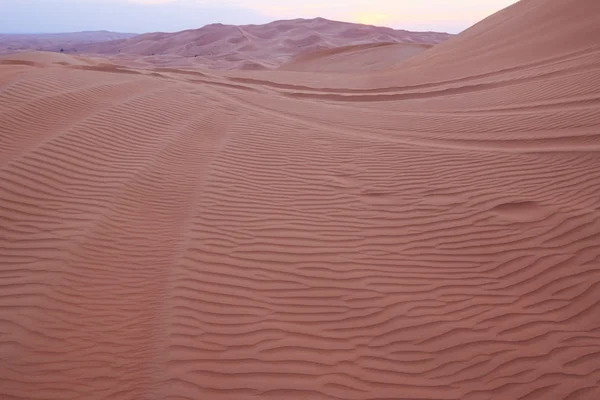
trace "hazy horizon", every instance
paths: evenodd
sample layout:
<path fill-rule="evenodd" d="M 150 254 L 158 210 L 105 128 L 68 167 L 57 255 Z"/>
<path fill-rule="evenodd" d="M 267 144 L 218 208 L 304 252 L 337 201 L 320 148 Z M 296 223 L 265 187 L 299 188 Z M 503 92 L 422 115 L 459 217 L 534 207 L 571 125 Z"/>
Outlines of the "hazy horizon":
<path fill-rule="evenodd" d="M 369 24 L 413 31 L 432 31 L 458 33 L 491 14 L 516 2 L 516 0 L 490 0 L 483 4 L 476 0 L 458 0 L 451 3 L 441 0 L 423 0 L 417 3 L 405 0 L 335 0 L 325 4 L 316 0 L 290 0 L 283 5 L 273 0 L 43 0 L 0 0 L 3 12 L 0 16 L 1 34 L 44 34 L 89 31 L 106 31 L 130 33 L 173 32 L 198 28 L 213 23 L 219 23 L 239 25 L 268 23 L 277 20 L 320 17 L 338 21 Z"/>

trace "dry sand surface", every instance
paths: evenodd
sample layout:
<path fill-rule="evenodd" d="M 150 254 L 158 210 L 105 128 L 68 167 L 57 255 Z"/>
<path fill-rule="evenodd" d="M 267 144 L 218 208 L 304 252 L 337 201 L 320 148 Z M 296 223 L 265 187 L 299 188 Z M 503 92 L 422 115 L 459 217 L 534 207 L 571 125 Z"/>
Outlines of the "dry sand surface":
<path fill-rule="evenodd" d="M 378 70 L 392 67 L 432 47 L 432 45 L 426 44 L 380 43 L 372 43 L 368 44 L 346 46 L 307 53 L 296 57 L 279 67 L 280 70 L 311 72 L 326 72 L 333 73 L 346 72 L 369 71 Z"/>
<path fill-rule="evenodd" d="M 75 51 L 79 45 L 105 41 L 119 40 L 133 37 L 135 34 L 104 31 L 88 31 L 86 32 L 63 33 L 49 34 L 0 34 L 0 53 L 12 53 L 18 51 L 28 51 L 35 50 L 58 51 L 62 49 L 65 51 Z"/>
<path fill-rule="evenodd" d="M 0 396 L 2 400 L 133 399 L 210 400 L 293 399 L 596 400 L 600 398 L 600 12 L 597 0 L 524 0 L 440 45 L 383 70 L 342 73 L 294 71 L 203 71 L 167 68 L 139 69 L 50 53 L 23 54 L 0 59 Z M 318 59 L 326 70 L 328 55 Z"/>
<path fill-rule="evenodd" d="M 137 36 L 133 38 L 78 46 L 78 51 L 83 54 L 99 54 L 109 57 L 115 62 L 132 66 L 201 66 L 217 69 L 240 69 L 261 70 L 278 67 L 298 55 L 316 51 L 355 45 L 365 45 L 379 43 L 436 44 L 446 40 L 453 35 L 437 32 L 417 32 L 328 20 L 323 18 L 274 21 L 269 24 L 236 26 L 219 24 L 211 24 L 198 29 L 172 33 L 151 33 Z M 398 51 L 405 57 L 409 51 L 402 49 Z M 338 71 L 332 65 L 329 71 Z M 395 53 L 389 50 L 388 55 Z"/>

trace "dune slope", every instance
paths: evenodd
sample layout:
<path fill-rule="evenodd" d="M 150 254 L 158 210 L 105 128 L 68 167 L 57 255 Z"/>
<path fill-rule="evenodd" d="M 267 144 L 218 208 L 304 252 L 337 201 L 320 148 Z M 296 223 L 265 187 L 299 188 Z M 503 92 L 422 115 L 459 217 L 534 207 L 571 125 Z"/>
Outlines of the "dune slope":
<path fill-rule="evenodd" d="M 343 73 L 380 70 L 393 67 L 409 58 L 421 53 L 432 47 L 432 45 L 422 44 L 386 43 L 376 43 L 359 45 L 346 46 L 312 52 L 298 56 L 281 66 L 279 70 L 327 73 Z"/>
<path fill-rule="evenodd" d="M 408 67 L 373 73 L 328 75 L 294 71 L 251 72 L 227 75 L 172 69 L 131 69 L 79 58 L 72 62 L 47 56 L 0 59 L 0 391 L 3 400 L 128 399 L 292 399 L 597 400 L 600 396 L 600 50 L 595 42 L 600 13 L 580 13 L 580 7 L 598 7 L 595 1 L 528 0 L 506 10 L 447 43 L 407 60 Z M 538 36 L 525 34 L 513 50 L 494 44 L 472 62 L 453 53 L 477 46 L 532 26 L 521 21 L 528 15 L 562 42 L 551 51 L 539 48 Z M 438 72 L 428 54 L 438 63 L 464 66 L 458 71 Z M 410 65 L 422 57 L 422 77 L 413 76 Z"/>
<path fill-rule="evenodd" d="M 448 39 L 453 35 L 436 32 L 414 32 L 389 28 L 334 21 L 321 18 L 276 21 L 261 25 L 244 25 L 240 26 L 217 24 L 208 25 L 198 29 L 172 33 L 150 33 L 127 39 L 79 46 L 79 51 L 86 54 L 100 54 L 110 56 L 121 62 L 131 62 L 131 55 L 144 56 L 145 61 L 153 65 L 173 64 L 178 65 L 187 65 L 191 63 L 218 69 L 243 69 L 253 64 L 263 69 L 277 67 L 300 54 L 343 46 L 380 43 L 413 43 L 436 44 Z"/>

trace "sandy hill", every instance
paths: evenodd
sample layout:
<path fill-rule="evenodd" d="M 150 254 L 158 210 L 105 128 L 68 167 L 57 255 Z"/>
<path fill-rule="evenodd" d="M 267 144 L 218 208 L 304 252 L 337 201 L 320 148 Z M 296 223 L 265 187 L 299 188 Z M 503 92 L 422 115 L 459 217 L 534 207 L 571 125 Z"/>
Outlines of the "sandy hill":
<path fill-rule="evenodd" d="M 237 26 L 218 24 L 208 25 L 199 29 L 172 33 L 151 33 L 138 36 L 130 39 L 80 46 L 80 51 L 86 53 L 109 55 L 119 55 L 126 60 L 130 55 L 147 56 L 149 60 L 165 63 L 165 58 L 171 62 L 176 58 L 197 58 L 196 63 L 219 69 L 247 67 L 250 63 L 265 68 L 279 65 L 297 55 L 308 52 L 351 45 L 379 43 L 416 43 L 435 44 L 448 39 L 452 35 L 435 32 L 413 32 L 388 28 L 333 21 L 321 18 L 307 20 L 303 19 L 277 21 L 262 25 Z"/>
<path fill-rule="evenodd" d="M 0 53 L 10 53 L 18 51 L 36 50 L 55 51 L 62 49 L 66 51 L 76 51 L 78 46 L 91 43 L 124 39 L 133 37 L 137 34 L 111 32 L 107 31 L 85 31 L 83 32 L 62 33 L 48 34 L 0 34 Z"/>
<path fill-rule="evenodd" d="M 371 43 L 367 44 L 345 46 L 305 53 L 296 57 L 279 67 L 280 70 L 311 72 L 327 72 L 336 73 L 345 72 L 372 71 L 391 67 L 432 47 L 430 44 L 408 43 Z"/>
<path fill-rule="evenodd" d="M 523 0 L 450 40 L 383 70 L 341 73 L 294 71 L 221 71 L 163 67 L 121 67 L 91 59 L 84 65 L 45 53 L 0 59 L 0 384 L 2 399 L 210 400 L 286 399 L 595 400 L 600 398 L 600 106 L 600 3 L 595 0 Z M 332 51 L 318 61 L 323 69 L 336 62 Z M 364 48 L 364 66 L 380 47 Z"/>
<path fill-rule="evenodd" d="M 493 74 L 511 76 L 511 72 L 530 74 L 540 73 L 539 67 L 549 70 L 564 68 L 569 64 L 581 62 L 585 64 L 596 57 L 596 51 L 600 44 L 590 39 L 589 35 L 600 37 L 600 26 L 595 18 L 586 14 L 600 12 L 600 3 L 589 0 L 527 0 L 515 4 L 495 14 L 448 41 L 404 62 L 399 71 L 378 75 L 372 75 L 366 84 L 370 86 L 377 85 L 376 80 L 381 79 L 381 86 L 404 85 L 414 82 L 423 83 L 423 76 L 432 81 L 452 80 L 477 77 L 485 79 Z"/>
<path fill-rule="evenodd" d="M 0 64 L 9 65 L 25 65 L 43 67 L 55 65 L 71 66 L 78 65 L 93 65 L 105 63 L 107 62 L 103 59 L 98 59 L 88 58 L 64 53 L 56 52 L 25 51 L 15 53 L 0 55 Z"/>

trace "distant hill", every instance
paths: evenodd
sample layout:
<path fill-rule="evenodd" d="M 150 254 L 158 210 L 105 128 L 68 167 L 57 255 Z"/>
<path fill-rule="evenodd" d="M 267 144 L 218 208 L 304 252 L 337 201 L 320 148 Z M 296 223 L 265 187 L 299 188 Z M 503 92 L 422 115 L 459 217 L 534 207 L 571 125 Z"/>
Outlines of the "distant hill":
<path fill-rule="evenodd" d="M 52 51 L 60 51 L 61 48 L 67 51 L 77 51 L 79 45 L 99 42 L 119 40 L 133 37 L 138 34 L 126 33 L 121 33 L 105 31 L 85 31 L 83 32 L 57 33 L 47 34 L 0 34 L 0 53 L 7 53 L 21 51 L 39 50 Z"/>
<path fill-rule="evenodd" d="M 89 54 L 120 55 L 123 59 L 130 55 L 152 57 L 148 62 L 165 63 L 164 59 L 197 58 L 196 62 L 215 68 L 276 67 L 301 54 L 345 46 L 381 43 L 403 43 L 436 44 L 451 38 L 451 34 L 436 32 L 414 32 L 374 26 L 334 21 L 321 18 L 277 21 L 262 25 L 248 25 L 240 26 L 217 24 L 208 25 L 201 28 L 173 33 L 149 33 L 125 39 L 79 46 L 78 51 Z"/>

